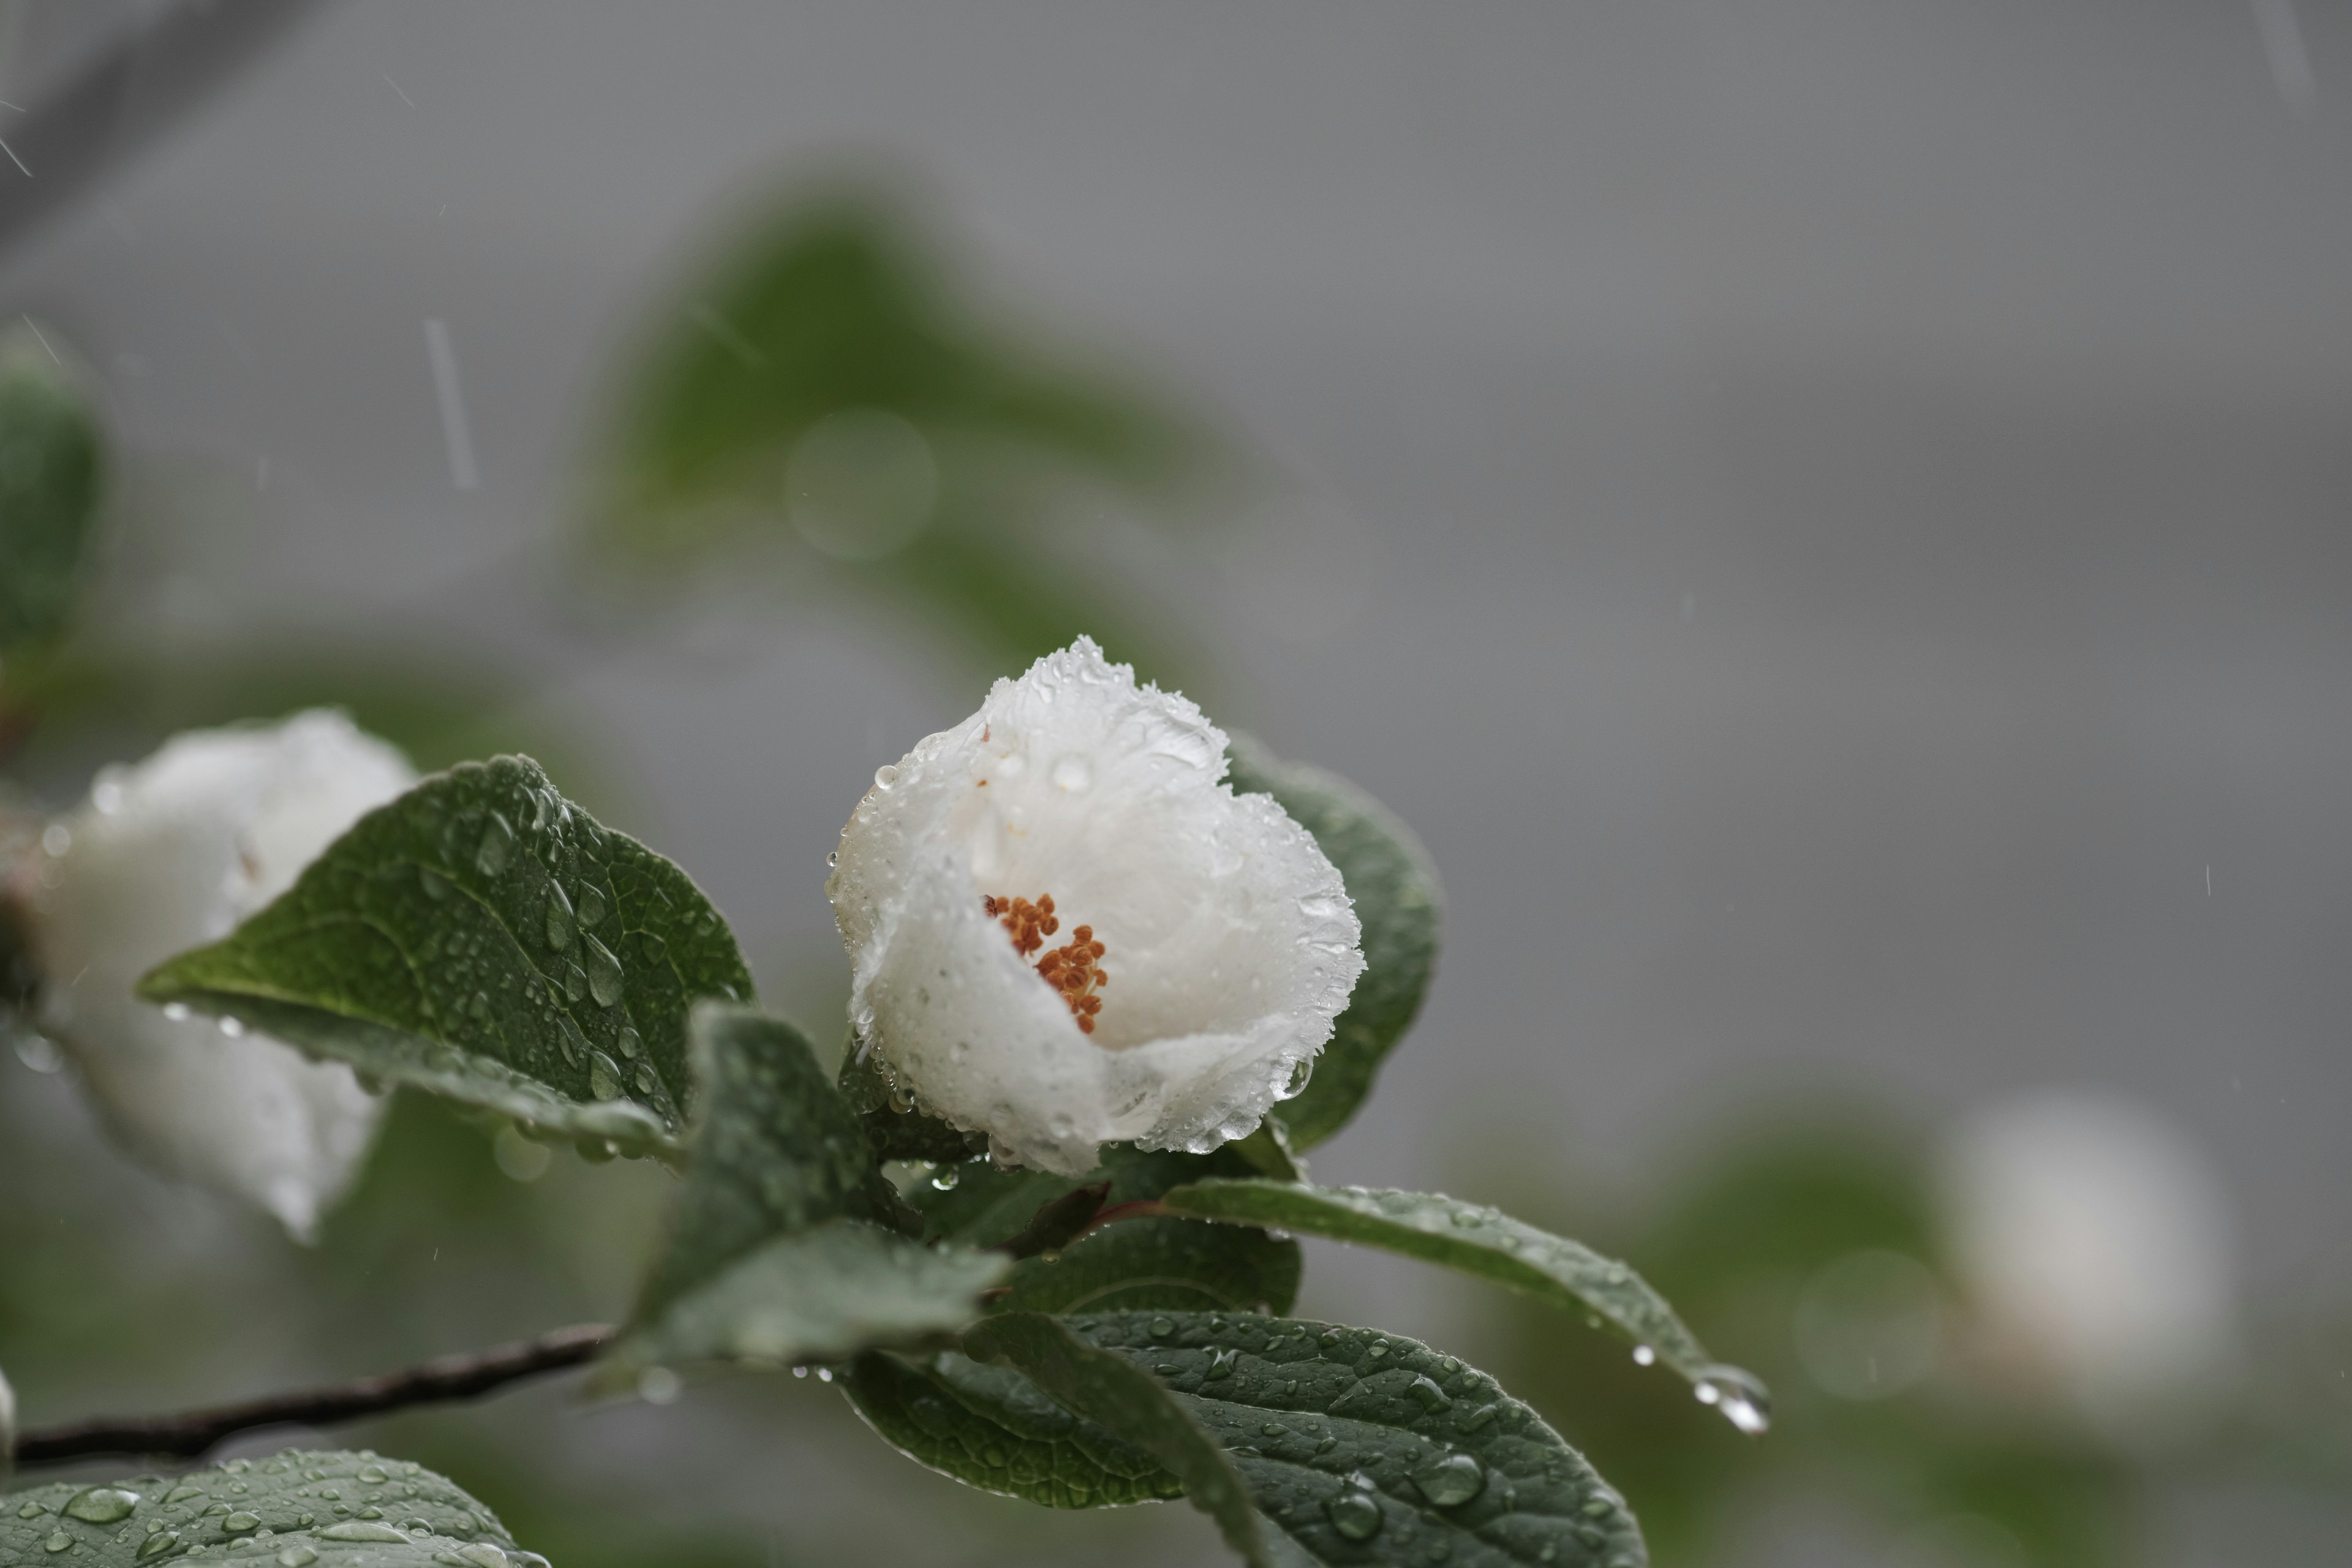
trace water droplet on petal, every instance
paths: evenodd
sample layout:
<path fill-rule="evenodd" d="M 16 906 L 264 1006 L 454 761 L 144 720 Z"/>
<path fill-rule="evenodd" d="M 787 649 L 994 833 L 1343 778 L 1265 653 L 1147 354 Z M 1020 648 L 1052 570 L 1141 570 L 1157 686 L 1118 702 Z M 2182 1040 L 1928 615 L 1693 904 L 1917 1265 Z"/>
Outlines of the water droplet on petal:
<path fill-rule="evenodd" d="M 887 791 L 893 787 L 898 776 L 898 768 L 894 764 L 885 764 L 875 771 L 874 783 L 877 788 Z"/>
<path fill-rule="evenodd" d="M 1278 1099 L 1285 1101 L 1295 1099 L 1305 1091 L 1311 1081 L 1315 1062 L 1312 1057 L 1302 1059 L 1294 1065 L 1287 1081 Z"/>
<path fill-rule="evenodd" d="M 1049 773 L 1050 782 L 1056 787 L 1066 792 L 1076 793 L 1087 790 L 1091 785 L 1093 772 L 1090 761 L 1083 754 L 1072 753 L 1062 757 L 1054 763 Z"/>

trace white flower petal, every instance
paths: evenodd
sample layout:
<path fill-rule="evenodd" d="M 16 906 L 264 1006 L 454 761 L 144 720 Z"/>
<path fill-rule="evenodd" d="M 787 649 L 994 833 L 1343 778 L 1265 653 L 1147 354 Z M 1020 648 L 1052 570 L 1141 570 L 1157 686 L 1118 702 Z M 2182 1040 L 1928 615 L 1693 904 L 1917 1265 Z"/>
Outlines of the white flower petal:
<path fill-rule="evenodd" d="M 1224 782 L 1226 737 L 1185 698 L 1146 687 L 1087 638 L 994 687 L 980 712 L 883 770 L 845 831 L 828 891 L 854 964 L 851 1017 L 860 1037 L 925 1109 L 963 1129 L 987 1132 L 999 1156 L 1068 1174 L 1090 1170 L 1104 1142 L 1203 1152 L 1252 1131 L 1326 1041 L 1362 969 L 1359 924 L 1339 875 L 1308 834 L 1265 795 L 1235 795 Z M 1060 928 L 1045 948 L 1066 944 L 1083 924 L 1104 944 L 1102 1005 L 1090 1035 L 983 906 L 983 896 L 1054 900 Z"/>
<path fill-rule="evenodd" d="M 33 942 L 45 972 L 44 1024 L 68 1046 L 109 1127 L 126 1146 L 170 1173 L 257 1203 L 304 1239 L 355 1175 L 384 1107 L 342 1064 L 313 1062 L 278 1040 L 205 1018 L 173 1017 L 134 998 L 131 987 L 148 968 L 180 951 L 219 937 L 289 887 L 302 868 L 363 813 L 405 791 L 416 776 L 398 752 L 331 711 L 309 711 L 276 726 L 184 732 L 136 767 L 105 769 L 86 805 L 51 826 L 31 902 Z"/>

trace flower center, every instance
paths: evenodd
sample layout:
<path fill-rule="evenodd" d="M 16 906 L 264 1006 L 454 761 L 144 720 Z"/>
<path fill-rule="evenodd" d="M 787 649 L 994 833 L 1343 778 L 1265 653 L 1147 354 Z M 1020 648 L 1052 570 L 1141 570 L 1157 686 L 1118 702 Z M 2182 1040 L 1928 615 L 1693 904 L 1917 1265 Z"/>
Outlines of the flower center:
<path fill-rule="evenodd" d="M 1065 946 L 1046 951 L 1034 965 L 1037 973 L 1063 997 L 1082 1033 L 1092 1034 L 1103 1002 L 1096 993 L 1108 984 L 1108 974 L 1096 963 L 1106 952 L 1105 944 L 1095 938 L 1091 926 L 1076 926 L 1070 942 Z M 1059 922 L 1051 895 L 1041 895 L 1037 900 L 983 895 L 983 909 L 1008 931 L 1016 952 L 1025 959 L 1044 947 L 1045 938 L 1058 933 Z"/>

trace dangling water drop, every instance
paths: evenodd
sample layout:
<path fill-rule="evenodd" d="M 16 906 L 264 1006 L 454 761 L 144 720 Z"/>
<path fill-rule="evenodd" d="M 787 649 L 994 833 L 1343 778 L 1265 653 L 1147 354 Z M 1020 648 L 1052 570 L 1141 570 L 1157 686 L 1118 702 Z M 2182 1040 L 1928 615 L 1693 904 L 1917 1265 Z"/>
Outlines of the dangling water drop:
<path fill-rule="evenodd" d="M 945 1192 L 953 1190 L 958 1186 L 961 1177 L 960 1166 L 947 1165 L 935 1172 L 930 1180 L 930 1184 L 935 1190 Z"/>
<path fill-rule="evenodd" d="M 1714 1405 L 1743 1435 L 1759 1436 L 1770 1426 L 1769 1393 L 1756 1376 L 1737 1366 L 1720 1364 L 1707 1367 L 1695 1385 L 1695 1394 L 1701 1403 Z"/>

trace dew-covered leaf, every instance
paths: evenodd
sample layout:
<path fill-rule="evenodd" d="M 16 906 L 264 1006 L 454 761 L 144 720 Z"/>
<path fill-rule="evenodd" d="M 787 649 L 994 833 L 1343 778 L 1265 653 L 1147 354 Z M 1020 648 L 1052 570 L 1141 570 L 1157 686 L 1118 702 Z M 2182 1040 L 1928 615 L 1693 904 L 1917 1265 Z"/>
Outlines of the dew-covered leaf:
<path fill-rule="evenodd" d="M 231 1018 L 371 1076 L 486 1107 L 550 1131 L 637 1152 L 674 1150 L 694 1092 L 685 1046 L 687 1011 L 698 997 L 748 1000 L 752 985 L 729 927 L 680 868 L 566 802 L 529 758 L 504 757 L 447 770 L 360 820 L 281 896 L 220 942 L 169 959 L 140 982 L 144 999 Z"/>
<path fill-rule="evenodd" d="M 862 1417 L 887 1442 L 925 1466 L 976 1488 L 1055 1508 L 1106 1507 L 1179 1498 L 1183 1485 L 1150 1455 L 1052 1402 L 1024 1376 L 1008 1367 L 982 1364 L 951 1351 L 918 1359 L 877 1352 L 857 1358 L 843 1380 L 845 1391 Z"/>
<path fill-rule="evenodd" d="M 1165 1218 L 1148 1218 L 1108 1225 L 1087 1235 L 1055 1256 L 1027 1258 L 1011 1275 L 1010 1291 L 998 1304 L 1004 1310 L 1067 1313 L 1151 1309 L 1286 1312 L 1295 1300 L 1303 1265 L 1298 1246 L 1259 1230 Z"/>
<path fill-rule="evenodd" d="M 966 1334 L 965 1350 L 975 1361 L 1006 1363 L 1022 1373 L 1058 1405 L 1150 1455 L 1181 1481 L 1186 1497 L 1216 1522 L 1228 1546 L 1255 1568 L 1276 1568 L 1265 1522 L 1253 1506 L 1249 1489 L 1217 1436 L 1158 1376 L 1133 1360 L 1089 1342 L 1069 1320 L 1024 1311 L 993 1318 Z"/>
<path fill-rule="evenodd" d="M 65 626 L 79 594 L 101 487 L 103 453 L 98 417 L 80 382 L 58 363 L 28 324 L 0 340 L 0 656 L 52 641 Z"/>
<path fill-rule="evenodd" d="M 1171 1212 L 1235 1225 L 1265 1226 L 1373 1247 L 1443 1265 L 1527 1293 L 1612 1327 L 1637 1345 L 1637 1359 L 1654 1358 L 1690 1380 L 1704 1402 L 1716 1405 L 1742 1430 L 1761 1431 L 1769 1417 L 1762 1384 L 1739 1369 L 1716 1363 L 1658 1293 L 1627 1265 L 1486 1207 L 1439 1194 L 1311 1186 L 1257 1180 L 1210 1180 L 1171 1190 L 1160 1200 Z"/>
<path fill-rule="evenodd" d="M 1620 1496 L 1530 1408 L 1504 1394 L 1490 1377 L 1406 1338 L 1367 1330 L 1246 1315 L 1130 1312 L 1060 1320 L 1069 1336 L 1128 1362 L 1171 1392 L 1198 1427 L 1216 1436 L 1248 1488 L 1259 1515 L 1286 1537 L 1295 1559 L 1327 1564 L 1446 1563 L 1448 1568 L 1501 1568 L 1545 1563 L 1559 1568 L 1636 1568 L 1646 1560 L 1638 1528 Z"/>
<path fill-rule="evenodd" d="M 1362 928 L 1361 946 L 1367 967 L 1302 1093 L 1276 1107 L 1273 1114 L 1286 1128 L 1290 1149 L 1305 1152 L 1341 1129 L 1370 1092 L 1381 1064 L 1414 1019 L 1434 971 L 1443 900 L 1433 862 L 1410 829 L 1385 806 L 1346 779 L 1318 768 L 1283 762 L 1248 736 L 1235 735 L 1230 746 L 1230 779 L 1234 792 L 1267 794 L 1311 834 L 1340 873 Z"/>
<path fill-rule="evenodd" d="M 738 1360 L 773 1364 L 835 1359 L 960 1328 L 978 1315 L 978 1296 L 1009 1272 L 1009 1258 L 958 1247 L 929 1247 L 896 1233 L 902 1210 L 879 1175 L 856 1112 L 820 1068 L 807 1041 L 793 1026 L 746 1008 L 707 1003 L 694 1009 L 689 1026 L 699 1098 L 684 1182 L 627 1332 L 605 1358 L 596 1382 L 604 1388 L 622 1387 L 645 1367 L 673 1362 Z"/>
<path fill-rule="evenodd" d="M 264 1459 L 237 1459 L 173 1476 L 146 1474 L 95 1484 L 86 1480 L 58 1482 L 0 1496 L 0 1564 L 70 1563 L 76 1568 L 148 1568 L 192 1557 L 251 1563 L 257 1568 L 542 1568 L 545 1560 L 520 1549 L 487 1507 L 432 1470 L 365 1452 L 287 1450 Z"/>

